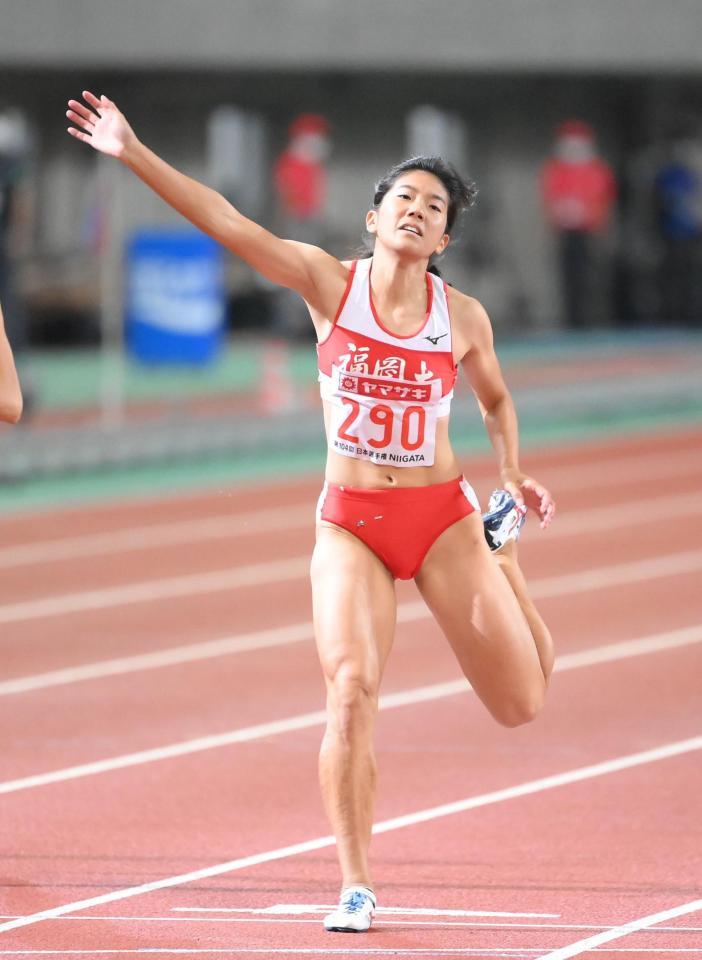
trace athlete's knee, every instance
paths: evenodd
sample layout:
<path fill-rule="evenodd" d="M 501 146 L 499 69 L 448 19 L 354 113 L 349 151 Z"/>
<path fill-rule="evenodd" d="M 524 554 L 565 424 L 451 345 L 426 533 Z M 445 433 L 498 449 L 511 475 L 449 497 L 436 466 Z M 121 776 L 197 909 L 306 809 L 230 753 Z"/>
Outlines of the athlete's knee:
<path fill-rule="evenodd" d="M 328 726 L 345 739 L 350 739 L 361 728 L 370 724 L 377 710 L 378 690 L 377 678 L 367 672 L 350 665 L 341 665 L 332 676 L 327 678 L 327 702 Z"/>
<path fill-rule="evenodd" d="M 529 691 L 517 696 L 513 696 L 492 707 L 491 712 L 496 721 L 506 727 L 512 728 L 532 722 L 540 712 L 544 704 L 545 694 L 545 687 Z"/>

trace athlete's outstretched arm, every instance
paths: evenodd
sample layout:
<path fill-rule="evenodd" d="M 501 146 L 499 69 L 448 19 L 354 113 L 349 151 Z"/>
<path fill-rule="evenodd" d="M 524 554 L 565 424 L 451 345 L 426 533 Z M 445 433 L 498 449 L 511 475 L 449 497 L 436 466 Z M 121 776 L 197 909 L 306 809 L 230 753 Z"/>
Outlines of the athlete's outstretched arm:
<path fill-rule="evenodd" d="M 11 423 L 16 423 L 21 417 L 23 406 L 21 390 L 10 345 L 5 332 L 2 308 L 0 304 L 0 420 Z"/>
<path fill-rule="evenodd" d="M 478 402 L 489 437 L 497 455 L 503 485 L 514 497 L 539 513 L 542 528 L 549 524 L 555 513 L 555 503 L 550 491 L 533 478 L 523 473 L 519 466 L 519 444 L 517 415 L 511 396 L 504 380 L 494 348 L 492 329 L 487 313 L 480 303 L 474 298 L 460 296 L 459 309 L 454 311 L 459 329 L 469 347 L 461 362 Z"/>
<path fill-rule="evenodd" d="M 117 158 L 170 205 L 196 226 L 211 236 L 273 282 L 297 291 L 306 301 L 323 315 L 336 309 L 339 298 L 339 283 L 345 284 L 347 270 L 338 260 L 314 246 L 281 239 L 244 216 L 216 191 L 179 172 L 139 141 L 126 119 L 113 102 L 104 96 L 97 97 L 89 91 L 83 91 L 84 103 L 69 99 L 67 116 L 76 126 L 67 128 L 70 134 L 98 151 Z"/>

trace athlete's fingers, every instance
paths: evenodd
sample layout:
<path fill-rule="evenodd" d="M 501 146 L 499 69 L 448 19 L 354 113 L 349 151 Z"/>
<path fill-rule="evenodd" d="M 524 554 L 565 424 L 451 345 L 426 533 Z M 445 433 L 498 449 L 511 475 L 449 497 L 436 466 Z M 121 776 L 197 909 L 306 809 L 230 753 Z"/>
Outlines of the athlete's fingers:
<path fill-rule="evenodd" d="M 86 119 L 93 119 L 96 115 L 83 104 L 76 100 L 70 99 L 68 102 L 68 106 L 75 112 Z"/>
<path fill-rule="evenodd" d="M 67 132 L 76 138 L 85 142 L 90 143 L 92 138 L 88 135 L 72 127 L 67 128 Z"/>
<path fill-rule="evenodd" d="M 66 116 L 72 121 L 77 124 L 85 130 L 91 130 L 94 126 L 93 121 L 80 115 L 72 110 L 66 111 Z"/>
<path fill-rule="evenodd" d="M 100 116 L 100 109 L 103 105 L 100 99 L 95 96 L 92 92 L 85 90 L 82 93 L 83 98 L 97 111 Z"/>
<path fill-rule="evenodd" d="M 551 502 L 546 508 L 542 516 L 541 525 L 542 529 L 546 529 L 553 519 L 555 515 L 556 510 L 555 503 Z"/>

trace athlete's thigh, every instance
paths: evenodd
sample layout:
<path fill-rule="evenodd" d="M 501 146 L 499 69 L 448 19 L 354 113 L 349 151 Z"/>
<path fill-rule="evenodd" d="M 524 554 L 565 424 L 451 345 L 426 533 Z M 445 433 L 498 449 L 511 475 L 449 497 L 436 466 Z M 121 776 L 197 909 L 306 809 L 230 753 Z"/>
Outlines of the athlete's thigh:
<path fill-rule="evenodd" d="M 363 682 L 378 685 L 393 642 L 396 618 L 396 599 L 393 579 L 386 567 L 368 547 L 352 534 L 342 529 L 322 524 L 317 527 L 317 540 L 312 559 L 311 572 L 315 634 L 319 657 L 326 679 L 333 679 L 341 669 Z"/>
<path fill-rule="evenodd" d="M 544 681 L 533 637 L 515 596 L 485 542 L 481 517 L 477 512 L 449 527 L 432 546 L 416 578 L 418 588 L 456 654 L 463 672 L 480 698 L 496 718 L 506 723 L 521 722 L 519 718 L 539 706 L 543 695 Z"/>

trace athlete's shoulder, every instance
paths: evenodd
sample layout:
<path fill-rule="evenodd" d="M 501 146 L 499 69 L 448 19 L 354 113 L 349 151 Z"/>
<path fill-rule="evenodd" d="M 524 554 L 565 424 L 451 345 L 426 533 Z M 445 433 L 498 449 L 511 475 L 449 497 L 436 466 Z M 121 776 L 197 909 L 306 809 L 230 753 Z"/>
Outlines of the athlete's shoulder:
<path fill-rule="evenodd" d="M 454 344 L 454 353 L 460 357 L 468 353 L 472 348 L 492 343 L 492 327 L 487 311 L 481 302 L 474 297 L 463 293 L 452 287 L 448 287 L 447 292 Z"/>
<path fill-rule="evenodd" d="M 311 244 L 293 240 L 283 240 L 284 243 L 295 248 L 308 265 L 316 272 L 320 271 L 336 277 L 345 279 L 348 275 L 353 261 L 342 261 L 318 246 Z"/>

